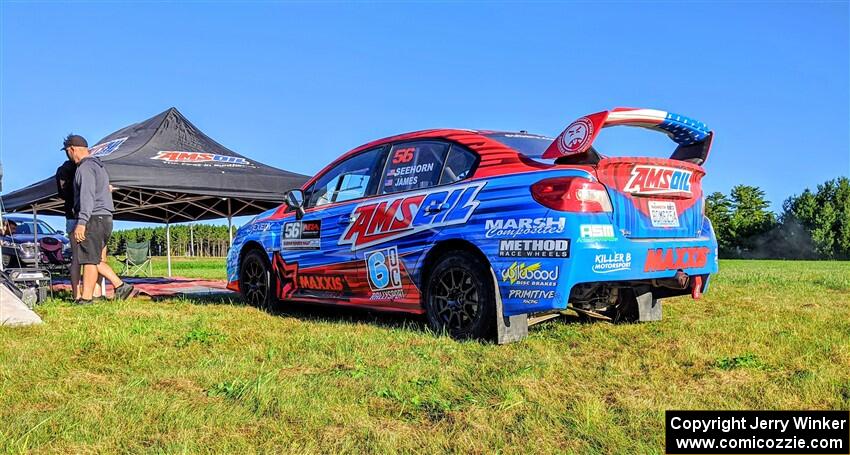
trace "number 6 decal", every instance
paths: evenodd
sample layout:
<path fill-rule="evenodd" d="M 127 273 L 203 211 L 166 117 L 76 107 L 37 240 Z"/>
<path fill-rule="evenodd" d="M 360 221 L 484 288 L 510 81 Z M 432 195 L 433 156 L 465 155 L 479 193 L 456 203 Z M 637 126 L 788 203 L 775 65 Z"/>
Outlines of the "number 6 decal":
<path fill-rule="evenodd" d="M 399 259 L 396 246 L 378 250 L 366 254 L 367 275 L 370 287 L 374 291 L 393 289 L 397 289 L 402 287 Z"/>

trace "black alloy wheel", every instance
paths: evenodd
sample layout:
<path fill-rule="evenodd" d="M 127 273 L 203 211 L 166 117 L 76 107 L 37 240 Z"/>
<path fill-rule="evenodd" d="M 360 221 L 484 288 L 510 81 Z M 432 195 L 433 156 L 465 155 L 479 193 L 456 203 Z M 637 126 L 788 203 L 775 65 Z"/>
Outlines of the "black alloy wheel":
<path fill-rule="evenodd" d="M 477 256 L 465 251 L 453 251 L 442 256 L 435 264 L 429 275 L 424 298 L 427 317 L 431 328 L 438 332 L 444 332 L 457 339 L 477 338 L 482 339 L 490 339 L 495 332 L 495 303 L 492 279 L 487 266 Z"/>
<path fill-rule="evenodd" d="M 252 250 L 246 254 L 241 263 L 239 285 L 242 296 L 245 302 L 250 305 L 263 309 L 271 309 L 275 300 L 270 268 L 267 264 L 268 262 L 263 253 L 257 250 Z"/>

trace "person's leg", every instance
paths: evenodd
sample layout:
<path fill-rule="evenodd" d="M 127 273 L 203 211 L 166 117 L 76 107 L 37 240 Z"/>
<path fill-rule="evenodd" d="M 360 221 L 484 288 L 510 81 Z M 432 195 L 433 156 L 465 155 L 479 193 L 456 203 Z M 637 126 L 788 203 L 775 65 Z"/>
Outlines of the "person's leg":
<path fill-rule="evenodd" d="M 99 275 L 96 281 L 95 286 L 93 293 L 93 297 L 96 298 L 103 297 L 105 296 L 102 290 L 101 285 L 101 280 Z"/>
<path fill-rule="evenodd" d="M 81 300 L 88 301 L 92 300 L 95 285 L 98 277 L 97 266 L 96 264 L 83 264 L 83 287 L 81 296 Z"/>
<path fill-rule="evenodd" d="M 76 225 L 75 220 L 69 219 L 66 222 L 66 232 L 70 239 L 71 245 L 71 261 L 69 266 L 69 270 L 71 287 L 72 299 L 79 299 L 81 294 L 81 266 L 79 260 L 80 255 L 78 242 L 73 237 L 73 232 Z"/>
<path fill-rule="evenodd" d="M 117 288 L 123 285 L 123 281 L 117 275 L 108 264 L 106 260 L 106 247 L 103 247 L 101 257 L 101 262 L 97 266 L 98 273 L 103 276 L 112 283 L 114 288 L 118 289 Z"/>
<path fill-rule="evenodd" d="M 100 262 L 97 267 L 99 273 L 111 282 L 114 288 L 114 294 L 113 298 L 119 300 L 123 300 L 131 296 L 134 290 L 134 286 L 123 282 L 112 269 L 106 260 L 106 246 L 112 232 L 112 217 L 99 218 L 100 226 L 102 232 L 100 248 Z"/>
<path fill-rule="evenodd" d="M 81 271 L 80 266 L 77 255 L 74 253 L 70 266 L 70 278 L 72 298 L 75 300 L 80 298 L 81 290 L 80 286 L 81 276 Z"/>
<path fill-rule="evenodd" d="M 90 218 L 89 222 L 87 226 L 84 240 L 78 244 L 77 251 L 77 258 L 83 269 L 82 289 L 80 299 L 85 303 L 89 303 L 93 298 L 95 289 L 99 276 L 97 269 L 98 264 L 101 258 L 101 250 L 103 243 L 103 230 L 101 220 L 95 216 Z"/>

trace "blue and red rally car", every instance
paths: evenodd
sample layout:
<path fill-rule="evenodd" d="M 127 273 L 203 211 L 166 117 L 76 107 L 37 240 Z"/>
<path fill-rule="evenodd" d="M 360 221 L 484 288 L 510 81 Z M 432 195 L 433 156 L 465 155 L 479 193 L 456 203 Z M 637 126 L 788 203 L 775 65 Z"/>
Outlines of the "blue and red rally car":
<path fill-rule="evenodd" d="M 690 294 L 696 299 L 706 290 L 710 274 L 717 272 L 717 244 L 711 224 L 705 216 L 701 181 L 713 134 L 702 122 L 660 110 L 620 108 L 585 116 L 571 123 L 556 139 L 525 133 L 444 129 L 420 131 L 378 140 L 354 149 L 327 166 L 301 188 L 287 194 L 287 203 L 260 215 L 238 230 L 227 259 L 228 288 L 239 291 L 247 302 L 264 307 L 281 300 L 330 303 L 426 315 L 432 328 L 459 338 L 497 338 L 501 343 L 525 336 L 529 324 L 571 309 L 583 316 L 617 322 L 661 319 L 660 298 Z M 624 158 L 603 156 L 591 146 L 602 128 L 617 125 L 638 126 L 666 133 L 677 145 L 670 159 L 645 157 Z"/>

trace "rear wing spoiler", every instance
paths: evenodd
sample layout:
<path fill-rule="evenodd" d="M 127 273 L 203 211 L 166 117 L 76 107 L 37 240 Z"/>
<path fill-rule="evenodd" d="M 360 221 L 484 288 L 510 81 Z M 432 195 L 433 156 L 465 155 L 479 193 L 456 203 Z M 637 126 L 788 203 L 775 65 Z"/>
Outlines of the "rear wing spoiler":
<path fill-rule="evenodd" d="M 665 133 L 678 145 L 670 158 L 700 165 L 705 162 L 710 150 L 713 134 L 704 123 L 678 114 L 652 109 L 616 108 L 610 111 L 603 111 L 582 117 L 570 124 L 550 145 L 541 157 L 549 159 L 582 154 L 588 151 L 602 128 L 613 126 L 630 126 L 647 128 Z"/>

